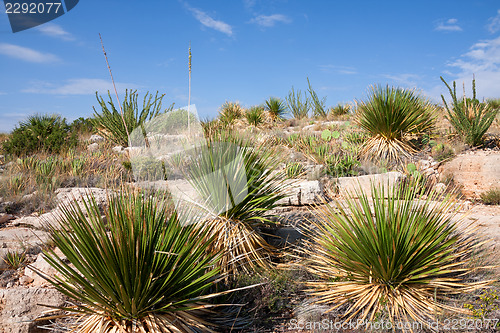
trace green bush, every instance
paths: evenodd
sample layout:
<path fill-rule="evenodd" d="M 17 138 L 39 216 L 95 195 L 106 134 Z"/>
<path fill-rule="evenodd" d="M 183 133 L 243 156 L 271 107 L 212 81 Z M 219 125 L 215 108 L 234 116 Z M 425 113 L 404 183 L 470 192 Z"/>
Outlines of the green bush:
<path fill-rule="evenodd" d="M 33 115 L 15 127 L 8 139 L 3 144 L 3 148 L 6 153 L 18 156 L 30 155 L 38 152 L 49 153 L 58 153 L 67 148 L 76 146 L 77 142 L 76 135 L 71 132 L 71 127 L 67 124 L 65 119 L 57 115 Z"/>
<path fill-rule="evenodd" d="M 76 119 L 70 124 L 71 130 L 72 132 L 85 133 L 91 133 L 95 132 L 94 122 L 91 118 L 87 118 L 81 117 Z"/>
<path fill-rule="evenodd" d="M 302 93 L 299 89 L 296 93 L 292 85 L 292 87 L 286 99 L 287 105 L 292 114 L 295 119 L 300 119 L 309 117 L 309 112 L 312 107 L 312 102 L 307 94 L 302 95 Z"/>
<path fill-rule="evenodd" d="M 106 103 L 103 98 L 96 93 L 97 100 L 101 108 L 101 113 L 94 108 L 94 118 L 92 122 L 102 136 L 114 143 L 126 147 L 129 145 L 129 137 L 133 130 L 142 126 L 145 122 L 149 121 L 162 113 L 170 112 L 173 108 L 173 104 L 162 112 L 162 101 L 164 94 L 161 95 L 157 92 L 154 96 L 147 91 L 143 101 L 142 111 L 138 108 L 138 93 L 135 91 L 130 91 L 126 90 L 125 96 L 122 107 L 123 113 L 123 119 L 119 108 L 116 107 L 108 90 L 109 101 Z"/>
<path fill-rule="evenodd" d="M 415 151 L 414 147 L 409 142 L 410 136 L 422 134 L 431 131 L 434 127 L 435 121 L 434 106 L 413 91 L 400 88 L 376 86 L 372 88 L 371 93 L 366 102 L 359 102 L 356 117 L 356 121 L 360 127 L 368 132 L 372 136 L 364 143 L 363 153 L 378 159 L 384 159 L 391 162 L 399 163 L 402 159 Z"/>
<path fill-rule="evenodd" d="M 223 317 L 212 305 L 207 303 L 207 299 L 218 296 L 210 292 L 219 277 L 218 256 L 206 252 L 212 241 L 208 238 L 206 232 L 198 228 L 196 223 L 181 224 L 178 215 L 172 212 L 168 198 L 159 194 L 136 193 L 124 193 L 110 198 L 103 217 L 95 200 L 90 197 L 83 211 L 76 202 L 63 208 L 57 227 L 48 224 L 51 242 L 64 254 L 64 260 L 50 248 L 44 251 L 45 260 L 59 273 L 55 278 L 41 273 L 56 289 L 68 297 L 74 306 L 62 308 L 66 314 L 76 316 L 77 320 L 70 323 L 70 330 L 77 333 L 146 332 L 153 333 L 176 332 L 205 332 L 217 326 L 217 317 Z"/>
<path fill-rule="evenodd" d="M 265 103 L 265 108 L 268 113 L 273 121 L 282 121 L 287 111 L 286 103 L 278 98 L 270 97 Z"/>
<path fill-rule="evenodd" d="M 482 144 L 484 135 L 488 130 L 500 109 L 498 109 L 488 103 L 481 103 L 476 98 L 475 79 L 473 79 L 472 84 L 473 97 L 470 99 L 465 96 L 461 99 L 457 97 L 455 80 L 453 83 L 453 90 L 441 76 L 441 79 L 448 89 L 452 99 L 452 103 L 451 106 L 448 105 L 443 95 L 441 95 L 444 104 L 447 111 L 447 118 L 460 136 L 464 138 L 466 143 L 472 146 L 478 146 Z"/>
<path fill-rule="evenodd" d="M 432 147 L 431 152 L 432 156 L 436 161 L 440 162 L 451 158 L 455 156 L 455 153 L 452 147 L 448 144 L 444 144 L 440 143 Z"/>
<path fill-rule="evenodd" d="M 238 102 L 230 102 L 226 101 L 221 107 L 221 109 L 219 112 L 219 119 L 223 124 L 228 125 L 232 125 L 236 120 L 241 118 L 244 114 L 244 110 Z"/>
<path fill-rule="evenodd" d="M 253 106 L 246 111 L 245 116 L 245 117 L 250 125 L 252 125 L 256 127 L 263 123 L 264 121 L 263 114 L 264 110 L 262 107 L 258 106 Z"/>

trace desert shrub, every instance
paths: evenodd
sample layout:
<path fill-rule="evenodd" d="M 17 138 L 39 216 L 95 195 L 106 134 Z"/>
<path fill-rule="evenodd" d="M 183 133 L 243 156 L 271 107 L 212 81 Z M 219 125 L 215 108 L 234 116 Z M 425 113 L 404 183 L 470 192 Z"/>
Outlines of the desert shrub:
<path fill-rule="evenodd" d="M 10 269 L 14 269 L 15 270 L 19 268 L 24 266 L 26 263 L 26 252 L 24 251 L 18 252 L 20 251 L 13 251 L 9 250 L 6 254 L 4 259 L 3 259 Z"/>
<path fill-rule="evenodd" d="M 153 157 L 145 156 L 138 156 L 131 159 L 131 167 L 136 181 L 147 181 L 166 180 L 168 176 L 168 168 L 166 167 L 164 162 L 157 159 Z"/>
<path fill-rule="evenodd" d="M 243 117 L 245 112 L 244 111 L 243 107 L 237 102 L 230 102 L 226 101 L 221 107 L 218 118 L 224 124 L 228 125 L 232 125 L 236 120 L 241 118 Z"/>
<path fill-rule="evenodd" d="M 441 96 L 447 112 L 447 118 L 450 122 L 458 134 L 463 137 L 466 143 L 472 146 L 478 146 L 482 144 L 484 135 L 488 130 L 500 109 L 492 107 L 489 103 L 481 103 L 476 99 L 475 78 L 472 82 L 472 87 L 473 95 L 472 99 L 465 97 L 458 99 L 456 92 L 456 84 L 454 80 L 453 85 L 453 90 L 441 76 L 441 79 L 448 89 L 452 99 L 452 103 L 449 107 L 443 95 Z"/>
<path fill-rule="evenodd" d="M 83 133 L 93 133 L 96 131 L 93 120 L 89 118 L 80 117 L 76 119 L 70 124 L 71 130 L 72 132 Z"/>
<path fill-rule="evenodd" d="M 287 111 L 286 103 L 280 99 L 274 97 L 270 97 L 269 99 L 265 101 L 265 109 L 273 121 L 280 121 L 284 120 L 284 116 L 286 115 Z"/>
<path fill-rule="evenodd" d="M 122 105 L 123 117 L 119 108 L 116 107 L 108 90 L 109 101 L 106 103 L 103 98 L 96 93 L 96 97 L 101 109 L 99 113 L 94 107 L 94 113 L 93 124 L 98 130 L 101 135 L 116 144 L 126 147 L 129 145 L 129 137 L 133 130 L 141 126 L 146 122 L 152 119 L 162 113 L 173 110 L 173 104 L 162 112 L 162 101 L 164 94 L 161 95 L 157 92 L 154 96 L 147 91 L 143 101 L 142 110 L 139 110 L 138 101 L 138 93 L 135 91 L 130 91 L 126 90 L 124 100 Z"/>
<path fill-rule="evenodd" d="M 434 159 L 439 162 L 444 160 L 449 159 L 455 156 L 455 153 L 452 147 L 448 144 L 439 143 L 441 144 L 437 144 L 431 148 L 431 154 Z"/>
<path fill-rule="evenodd" d="M 77 138 L 71 130 L 65 119 L 55 115 L 34 115 L 29 117 L 26 121 L 22 121 L 19 125 L 15 127 L 8 139 L 3 144 L 3 148 L 6 153 L 18 156 L 29 155 L 37 152 L 54 153 L 59 153 L 64 148 L 76 146 L 77 142 Z"/>
<path fill-rule="evenodd" d="M 302 95 L 302 92 L 299 90 L 295 91 L 293 87 L 292 87 L 286 99 L 288 107 L 292 114 L 295 119 L 300 119 L 309 117 L 309 112 L 312 107 L 312 102 L 307 94 Z"/>
<path fill-rule="evenodd" d="M 196 227 L 196 223 L 181 225 L 177 214 L 172 211 L 167 196 L 137 192 L 118 195 L 110 198 L 103 218 L 95 200 L 91 197 L 83 210 L 76 202 L 63 208 L 58 227 L 48 225 L 52 244 L 60 249 L 66 259 L 62 259 L 51 249 L 46 249 L 44 253 L 46 260 L 58 273 L 58 277 L 42 275 L 59 291 L 71 299 L 74 306 L 64 308 L 66 314 L 79 318 L 71 323 L 69 328 L 74 332 L 173 332 L 189 332 L 206 331 L 217 326 L 218 311 L 207 303 L 207 299 L 218 296 L 210 292 L 218 276 L 218 256 L 206 251 L 212 241 L 207 236 L 207 232 Z"/>
<path fill-rule="evenodd" d="M 481 194 L 481 200 L 482 200 L 484 204 L 491 205 L 500 205 L 500 188 L 493 188 Z"/>
<path fill-rule="evenodd" d="M 434 128 L 435 120 L 434 109 L 433 105 L 411 90 L 387 86 L 384 88 L 380 86 L 373 86 L 367 102 L 359 102 L 356 117 L 356 122 L 360 127 L 368 132 L 371 137 L 364 143 L 363 153 L 375 158 L 380 158 L 398 163 L 404 157 L 415 151 L 409 141 L 410 136 L 421 134 L 430 131 Z"/>
<path fill-rule="evenodd" d="M 190 163 L 185 172 L 187 178 L 202 200 L 202 206 L 208 210 L 211 216 L 203 224 L 204 228 L 208 228 L 210 237 L 214 237 L 214 242 L 210 244 L 209 249 L 215 253 L 222 252 L 221 271 L 232 278 L 238 273 L 247 273 L 258 267 L 270 267 L 269 259 L 275 255 L 274 248 L 269 245 L 258 231 L 259 227 L 266 223 L 271 223 L 269 211 L 278 206 L 277 201 L 285 197 L 284 191 L 287 185 L 283 182 L 285 175 L 281 173 L 271 172 L 277 168 L 278 160 L 273 150 L 265 147 L 250 147 L 244 139 L 227 136 L 221 136 L 217 138 L 207 138 L 207 144 L 193 150 Z"/>
<path fill-rule="evenodd" d="M 319 302 L 331 305 L 332 309 L 342 307 L 344 320 L 365 319 L 367 323 L 382 315 L 387 317 L 392 323 L 414 321 L 424 324 L 436 322 L 436 316 L 448 310 L 463 313 L 463 309 L 444 303 L 449 297 L 484 287 L 489 281 L 470 281 L 466 275 L 478 268 L 471 265 L 472 258 L 476 256 L 480 244 L 472 235 L 472 231 L 461 227 L 452 219 L 458 208 L 454 199 L 448 196 L 443 202 L 437 201 L 436 194 L 430 193 L 426 199 L 414 200 L 420 191 L 413 186 L 401 187 L 397 185 L 387 190 L 382 187 L 371 186 L 371 198 L 360 189 L 346 198 L 345 203 L 338 202 L 334 205 L 324 205 L 316 210 L 317 221 L 309 232 L 309 238 L 301 253 L 307 256 L 302 266 L 318 278 L 308 283 L 313 297 Z"/>
<path fill-rule="evenodd" d="M 245 112 L 245 117 L 249 124 L 254 126 L 256 127 L 263 123 L 264 121 L 263 115 L 264 111 L 263 107 L 258 106 L 254 106 L 250 108 Z"/>
<path fill-rule="evenodd" d="M 313 88 L 312 87 L 308 78 L 307 77 L 308 87 L 308 91 L 310 95 L 311 99 L 311 104 L 313 112 L 313 115 L 318 118 L 326 118 L 327 116 L 327 112 L 325 108 L 325 105 L 326 97 L 325 97 L 320 100 L 317 94 Z"/>

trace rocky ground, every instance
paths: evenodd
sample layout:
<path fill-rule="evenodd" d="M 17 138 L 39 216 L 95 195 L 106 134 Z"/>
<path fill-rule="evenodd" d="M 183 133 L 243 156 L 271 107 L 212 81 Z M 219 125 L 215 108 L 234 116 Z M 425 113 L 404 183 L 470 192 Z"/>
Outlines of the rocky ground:
<path fill-rule="evenodd" d="M 37 327 L 44 324 L 31 321 L 41 316 L 48 308 L 44 305 L 59 306 L 64 304 L 65 298 L 48 285 L 32 268 L 35 268 L 47 274 L 54 274 L 54 270 L 45 261 L 41 253 L 43 244 L 49 242 L 49 235 L 44 229 L 45 224 L 56 224 L 61 205 L 66 204 L 70 200 L 76 200 L 81 204 L 85 194 L 92 194 L 98 203 L 102 205 L 106 202 L 107 191 L 99 188 L 66 188 L 57 190 L 57 201 L 59 206 L 52 211 L 43 215 L 15 216 L 0 212 L 0 257 L 4 259 L 9 252 L 25 252 L 30 265 L 14 270 L 9 268 L 5 261 L 0 259 L 0 333 L 25 333 L 42 332 Z M 475 223 L 478 233 L 491 240 L 489 246 L 491 260 L 497 260 L 500 256 L 500 206 L 487 206 L 476 203 L 481 193 L 495 186 L 500 186 L 500 151 L 477 151 L 463 154 L 446 163 L 437 163 L 430 159 L 421 160 L 418 164 L 419 169 L 428 176 L 435 179 L 436 189 L 444 191 L 446 186 L 439 181 L 452 177 L 454 184 L 460 187 L 465 197 L 463 212 L 467 220 Z M 320 179 L 316 180 L 301 180 L 296 183 L 288 198 L 282 201 L 284 208 L 277 211 L 281 228 L 275 231 L 279 238 L 277 245 L 285 240 L 293 242 L 301 237 L 300 228 L 307 221 L 309 208 L 335 196 L 339 197 L 359 186 L 367 190 L 372 182 L 385 184 L 401 181 L 403 174 L 396 172 L 381 174 L 340 178 L 336 181 Z M 314 306 L 302 304 L 295 309 L 293 316 L 299 318 Z"/>

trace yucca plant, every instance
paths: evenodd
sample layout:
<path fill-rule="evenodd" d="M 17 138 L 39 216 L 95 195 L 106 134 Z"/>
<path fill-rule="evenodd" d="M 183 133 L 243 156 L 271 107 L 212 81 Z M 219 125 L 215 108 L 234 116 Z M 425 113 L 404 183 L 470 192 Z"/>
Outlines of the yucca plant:
<path fill-rule="evenodd" d="M 313 113 L 314 116 L 319 118 L 323 118 L 323 119 L 327 117 L 327 112 L 325 108 L 325 105 L 326 97 L 324 97 L 320 100 L 317 94 L 313 88 L 312 87 L 308 78 L 307 77 L 308 87 L 308 91 L 311 97 Z"/>
<path fill-rule="evenodd" d="M 130 91 L 126 90 L 125 97 L 122 108 L 123 110 L 123 119 L 119 110 L 114 103 L 108 90 L 109 101 L 106 103 L 103 98 L 96 93 L 97 100 L 101 108 L 101 113 L 94 108 L 94 116 L 93 123 L 100 134 L 115 144 L 127 147 L 129 144 L 129 136 L 133 130 L 141 126 L 146 122 L 149 121 L 160 114 L 172 111 L 173 104 L 162 111 L 162 100 L 165 94 L 159 95 L 158 91 L 154 96 L 146 92 L 143 102 L 142 110 L 139 110 L 138 103 L 138 93 L 135 91 Z"/>
<path fill-rule="evenodd" d="M 417 135 L 431 131 L 434 127 L 435 121 L 434 106 L 429 102 L 411 90 L 386 86 L 385 88 L 380 86 L 372 86 L 371 93 L 366 102 L 359 102 L 356 115 L 356 122 L 360 127 L 368 132 L 372 136 L 364 143 L 363 153 L 373 158 L 380 158 L 392 162 L 400 162 L 403 158 L 416 151 L 409 141 L 411 135 Z"/>
<path fill-rule="evenodd" d="M 310 292 L 319 302 L 331 305 L 330 311 L 341 307 L 345 309 L 343 317 L 347 321 L 355 318 L 363 322 L 371 322 L 376 318 L 387 318 L 392 322 L 418 322 L 422 324 L 436 322 L 436 316 L 446 311 L 464 313 L 463 309 L 454 307 L 445 303 L 451 296 L 484 287 L 488 282 L 470 282 L 466 275 L 474 269 L 470 264 L 472 256 L 476 254 L 481 244 L 475 240 L 468 228 L 452 219 L 459 207 L 453 198 L 448 197 L 443 201 L 437 201 L 437 195 L 431 192 L 426 198 L 414 200 L 422 192 L 415 186 L 401 187 L 397 185 L 387 190 L 382 186 L 372 186 L 370 200 L 367 193 L 359 190 L 346 199 L 344 203 L 338 202 L 334 205 L 324 205 L 316 210 L 317 221 L 309 231 L 310 239 L 301 251 L 309 258 L 302 263 L 305 269 L 317 276 L 317 280 L 309 282 Z"/>
<path fill-rule="evenodd" d="M 241 272 L 247 273 L 252 271 L 256 267 L 269 267 L 269 259 L 275 255 L 274 248 L 268 244 L 258 231 L 258 227 L 271 222 L 269 211 L 277 206 L 279 200 L 285 197 L 284 191 L 287 185 L 283 181 L 285 177 L 284 173 L 273 172 L 276 168 L 278 162 L 272 150 L 264 147 L 258 148 L 250 148 L 243 139 L 222 135 L 216 138 L 207 138 L 207 144 L 194 150 L 191 159 L 191 163 L 184 172 L 187 178 L 203 201 L 201 204 L 209 211 L 210 215 L 205 222 L 199 225 L 203 228 L 209 228 L 208 235 L 216 240 L 209 245 L 209 250 L 217 253 L 222 252 L 221 267 L 222 273 L 227 274 L 228 279 Z"/>
<path fill-rule="evenodd" d="M 280 121 L 284 120 L 284 117 L 287 112 L 287 108 L 285 102 L 278 98 L 272 97 L 269 98 L 269 99 L 265 101 L 265 108 L 271 119 L 271 120 L 276 121 Z"/>
<path fill-rule="evenodd" d="M 14 269 L 15 270 L 19 268 L 24 266 L 26 262 L 26 252 L 24 251 L 21 252 L 17 251 L 13 251 L 9 250 L 6 254 L 4 259 L 3 259 L 10 269 Z"/>
<path fill-rule="evenodd" d="M 245 112 L 245 117 L 249 124 L 254 126 L 256 127 L 262 124 L 264 121 L 263 114 L 264 116 L 264 110 L 262 107 L 258 106 L 254 106 L 250 108 Z"/>
<path fill-rule="evenodd" d="M 238 119 L 242 118 L 244 114 L 244 110 L 242 106 L 237 102 L 231 102 L 227 101 L 221 106 L 221 110 L 219 112 L 219 119 L 223 124 L 228 125 L 232 125 Z"/>
<path fill-rule="evenodd" d="M 478 146 L 482 144 L 484 135 L 490 127 L 496 116 L 499 111 L 495 106 L 488 103 L 481 103 L 476 98 L 475 78 L 472 81 L 472 89 L 473 95 L 472 99 L 464 97 L 460 99 L 457 97 L 455 80 L 453 83 L 453 90 L 441 76 L 441 79 L 448 89 L 452 99 L 452 103 L 451 106 L 448 105 L 443 95 L 441 95 L 444 104 L 447 111 L 447 118 L 460 136 L 464 138 L 466 143 L 473 146 Z"/>
<path fill-rule="evenodd" d="M 53 277 L 38 272 L 58 290 L 72 300 L 73 306 L 58 308 L 78 318 L 71 326 L 72 332 L 84 333 L 89 332 L 161 333 L 172 332 L 210 332 L 217 324 L 215 319 L 219 314 L 207 300 L 218 295 L 208 291 L 218 279 L 218 254 L 206 251 L 213 241 L 208 235 L 209 229 L 196 229 L 196 224 L 184 225 L 179 222 L 178 215 L 170 209 L 168 197 L 136 192 L 124 193 L 109 198 L 104 218 L 94 198 L 85 201 L 84 210 L 76 203 L 63 207 L 58 226 L 48 225 L 51 241 L 68 259 L 62 259 L 51 249 L 46 249 L 44 254 L 47 261 L 59 274 Z"/>

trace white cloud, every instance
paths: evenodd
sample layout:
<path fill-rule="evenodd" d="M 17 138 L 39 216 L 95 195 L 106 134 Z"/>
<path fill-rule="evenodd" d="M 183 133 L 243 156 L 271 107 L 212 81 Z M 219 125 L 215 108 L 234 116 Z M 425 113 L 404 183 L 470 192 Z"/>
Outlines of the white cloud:
<path fill-rule="evenodd" d="M 0 53 L 7 56 L 29 62 L 38 63 L 44 63 L 59 62 L 60 58 L 53 54 L 48 53 L 44 53 L 28 48 L 12 44 L 4 43 L 0 43 Z"/>
<path fill-rule="evenodd" d="M 70 41 L 75 40 L 74 36 L 68 32 L 66 31 L 60 26 L 56 24 L 51 23 L 47 23 L 40 26 L 38 29 L 42 34 L 53 37 L 62 39 L 63 40 Z"/>
<path fill-rule="evenodd" d="M 216 30 L 225 34 L 229 36 L 233 35 L 232 27 L 228 24 L 222 21 L 215 20 L 207 14 L 199 9 L 193 8 L 186 4 L 186 6 L 188 9 L 201 24 L 209 28 Z"/>
<path fill-rule="evenodd" d="M 7 93 L 2 91 L 0 91 L 0 95 L 7 95 Z"/>
<path fill-rule="evenodd" d="M 256 0 L 243 0 L 244 7 L 247 9 L 251 9 L 255 6 L 256 2 Z"/>
<path fill-rule="evenodd" d="M 500 97 L 500 37 L 490 40 L 481 41 L 473 45 L 468 52 L 464 54 L 457 60 L 448 65 L 459 70 L 454 76 L 458 86 L 462 87 L 462 83 L 465 83 L 466 89 L 470 89 L 472 77 L 475 74 L 478 97 Z"/>
<path fill-rule="evenodd" d="M 326 72 L 334 72 L 340 74 L 349 75 L 353 75 L 358 73 L 356 69 L 352 67 L 345 66 L 341 66 L 329 64 L 327 65 L 321 65 L 319 66 L 321 71 Z"/>
<path fill-rule="evenodd" d="M 488 22 L 487 29 L 490 31 L 488 32 L 494 33 L 498 32 L 500 29 L 500 9 L 499 9 L 496 16 L 489 19 Z"/>
<path fill-rule="evenodd" d="M 451 32 L 462 31 L 462 28 L 457 24 L 458 20 L 454 18 L 450 18 L 452 19 L 447 19 L 449 20 L 439 22 L 435 29 L 437 31 L 444 31 Z"/>
<path fill-rule="evenodd" d="M 394 75 L 388 74 L 382 76 L 397 83 L 408 87 L 416 87 L 421 79 L 421 76 L 416 74 L 406 73 L 402 73 L 404 74 L 398 74 Z"/>
<path fill-rule="evenodd" d="M 73 79 L 67 80 L 63 85 L 58 85 L 45 81 L 35 81 L 31 82 L 31 87 L 23 90 L 21 92 L 30 93 L 50 94 L 65 95 L 80 95 L 95 94 L 96 91 L 103 93 L 114 90 L 112 83 L 108 80 L 98 79 L 79 78 L 77 79 Z M 136 89 L 140 87 L 136 84 L 124 83 L 116 83 L 117 91 L 123 91 L 126 89 Z"/>
<path fill-rule="evenodd" d="M 289 18 L 285 15 L 281 14 L 275 14 L 271 15 L 260 15 L 254 18 L 249 22 L 254 23 L 262 27 L 273 27 L 277 22 L 286 23 L 291 23 L 291 19 Z"/>

